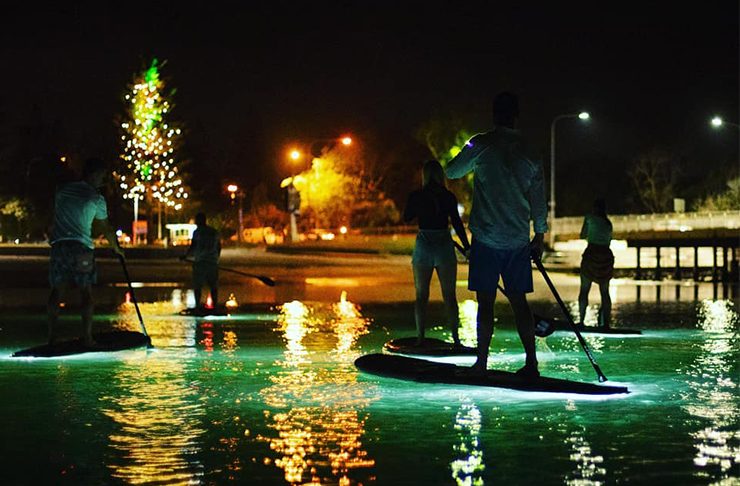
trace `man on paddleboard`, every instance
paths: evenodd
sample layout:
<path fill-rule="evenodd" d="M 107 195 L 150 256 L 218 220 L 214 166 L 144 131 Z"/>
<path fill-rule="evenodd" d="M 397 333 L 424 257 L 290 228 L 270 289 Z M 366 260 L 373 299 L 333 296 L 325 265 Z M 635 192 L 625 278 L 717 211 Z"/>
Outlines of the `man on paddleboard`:
<path fill-rule="evenodd" d="M 61 301 L 70 282 L 74 282 L 80 291 L 81 301 L 81 315 L 84 331 L 84 340 L 87 347 L 96 347 L 92 335 L 92 322 L 93 308 L 92 285 L 97 282 L 97 274 L 94 256 L 94 246 L 92 238 L 92 225 L 94 220 L 98 220 L 101 231 L 116 254 L 123 257 L 123 251 L 118 243 L 115 231 L 108 218 L 106 201 L 100 193 L 108 174 L 106 164 L 101 159 L 91 158 L 84 162 L 81 180 L 64 185 L 56 191 L 53 223 L 50 233 L 51 251 L 49 273 L 51 292 L 47 303 L 48 321 L 48 342 L 53 345 L 56 340 L 56 330 Z"/>
<path fill-rule="evenodd" d="M 193 283 L 196 308 L 200 308 L 201 295 L 204 284 L 208 285 L 211 294 L 213 309 L 217 309 L 218 297 L 218 276 L 219 270 L 218 266 L 220 257 L 221 249 L 220 239 L 217 230 L 206 224 L 206 215 L 200 211 L 195 218 L 197 228 L 193 234 L 191 244 L 187 252 L 180 259 L 185 260 L 190 254 L 194 254 L 193 271 Z"/>
<path fill-rule="evenodd" d="M 542 161 L 536 150 L 515 127 L 519 114 L 518 98 L 513 94 L 505 92 L 498 95 L 493 102 L 494 130 L 474 136 L 447 166 L 446 173 L 450 179 L 461 178 L 472 171 L 474 175 L 474 192 L 469 227 L 473 237 L 469 258 L 469 289 L 476 292 L 479 307 L 477 317 L 477 360 L 472 369 L 485 372 L 494 322 L 494 306 L 498 281 L 500 277 L 515 315 L 518 332 L 526 353 L 526 364 L 517 373 L 526 378 L 534 378 L 539 376 L 535 347 L 534 319 L 525 294 L 533 292 L 531 257 L 540 258 L 544 248 L 544 234 L 547 230 L 547 207 L 545 194 Z M 534 239 L 530 242 L 530 219 L 534 222 Z"/>

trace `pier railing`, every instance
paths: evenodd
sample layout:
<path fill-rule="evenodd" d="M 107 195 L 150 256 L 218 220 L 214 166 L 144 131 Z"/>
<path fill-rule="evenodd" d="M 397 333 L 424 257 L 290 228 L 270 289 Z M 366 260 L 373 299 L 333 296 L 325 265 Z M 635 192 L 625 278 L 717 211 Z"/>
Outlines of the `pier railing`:
<path fill-rule="evenodd" d="M 712 212 L 696 212 L 616 215 L 608 215 L 613 225 L 614 238 L 623 238 L 632 233 L 646 233 L 668 231 L 688 232 L 698 230 L 723 229 L 740 229 L 740 211 L 716 211 Z M 570 217 L 556 218 L 553 224 L 558 240 L 578 239 L 584 218 L 580 217 Z"/>

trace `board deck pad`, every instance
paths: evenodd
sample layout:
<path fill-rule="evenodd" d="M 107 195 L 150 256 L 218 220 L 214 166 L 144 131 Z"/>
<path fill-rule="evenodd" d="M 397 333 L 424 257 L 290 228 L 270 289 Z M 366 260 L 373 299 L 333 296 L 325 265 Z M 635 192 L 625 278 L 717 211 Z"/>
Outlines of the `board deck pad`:
<path fill-rule="evenodd" d="M 471 373 L 467 367 L 460 367 L 453 364 L 442 363 L 407 357 L 383 354 L 369 354 L 355 359 L 355 366 L 360 370 L 367 373 L 380 376 L 422 383 L 448 384 L 504 388 L 523 391 L 596 395 L 624 394 L 629 392 L 626 387 L 594 384 L 554 378 L 542 377 L 531 379 L 527 379 L 520 377 L 514 373 L 489 369 L 485 374 L 479 374 Z"/>
<path fill-rule="evenodd" d="M 453 343 L 434 338 L 424 338 L 423 345 L 418 347 L 414 346 L 417 339 L 416 337 L 409 337 L 392 340 L 388 342 L 384 345 L 384 349 L 389 352 L 399 354 L 426 356 L 434 356 L 438 357 L 445 356 L 476 356 L 476 349 L 469 347 L 454 347 Z"/>
<path fill-rule="evenodd" d="M 150 345 L 150 338 L 142 333 L 130 331 L 113 331 L 93 334 L 93 338 L 99 346 L 93 349 L 86 347 L 82 338 L 77 338 L 65 341 L 61 341 L 52 345 L 46 344 L 30 348 L 15 352 L 11 357 L 56 357 L 95 352 L 111 352 L 144 347 Z"/>

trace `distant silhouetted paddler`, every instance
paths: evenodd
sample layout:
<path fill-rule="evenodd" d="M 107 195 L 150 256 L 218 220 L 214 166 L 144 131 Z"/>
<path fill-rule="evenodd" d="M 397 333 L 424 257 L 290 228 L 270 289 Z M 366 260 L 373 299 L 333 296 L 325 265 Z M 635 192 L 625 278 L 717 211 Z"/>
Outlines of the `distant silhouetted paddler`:
<path fill-rule="evenodd" d="M 218 299 L 218 278 L 221 247 L 219 235 L 215 229 L 206 224 L 206 215 L 200 211 L 194 219 L 198 229 L 194 231 L 190 246 L 185 254 L 180 259 L 185 260 L 191 253 L 195 255 L 192 268 L 193 274 L 193 283 L 196 308 L 200 308 L 201 295 L 204 284 L 208 285 L 211 294 L 213 307 L 217 309 Z"/>
<path fill-rule="evenodd" d="M 582 256 L 580 277 L 581 283 L 579 298 L 580 326 L 583 326 L 588 302 L 588 295 L 593 281 L 599 285 L 602 306 L 599 312 L 599 325 L 606 328 L 610 328 L 611 302 L 609 291 L 609 282 L 613 276 L 614 262 L 614 256 L 609 246 L 612 238 L 613 227 L 606 213 L 606 203 L 604 199 L 596 199 L 594 203 L 592 214 L 585 216 L 580 237 L 587 240 L 588 245 Z"/>

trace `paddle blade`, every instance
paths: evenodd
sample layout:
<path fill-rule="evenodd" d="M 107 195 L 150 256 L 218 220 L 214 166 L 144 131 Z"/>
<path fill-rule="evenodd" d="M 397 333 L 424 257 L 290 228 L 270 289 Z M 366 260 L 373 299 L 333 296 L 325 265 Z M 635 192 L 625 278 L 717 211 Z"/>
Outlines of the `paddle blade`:
<path fill-rule="evenodd" d="M 546 337 L 552 334 L 555 330 L 555 325 L 549 320 L 535 314 L 534 316 L 535 324 L 535 335 L 538 337 Z"/>
<path fill-rule="evenodd" d="M 259 277 L 255 277 L 258 278 L 264 284 L 272 287 L 275 286 L 275 281 L 268 277 L 261 276 Z"/>

